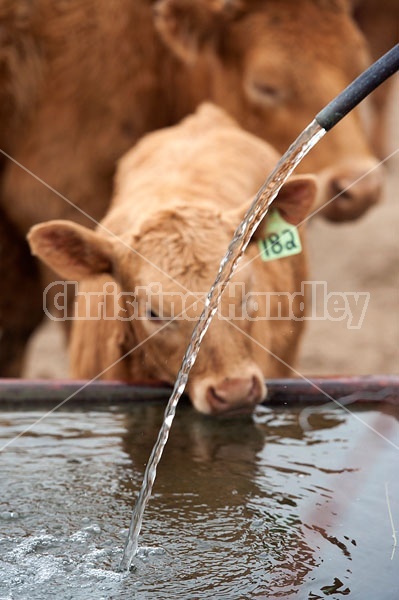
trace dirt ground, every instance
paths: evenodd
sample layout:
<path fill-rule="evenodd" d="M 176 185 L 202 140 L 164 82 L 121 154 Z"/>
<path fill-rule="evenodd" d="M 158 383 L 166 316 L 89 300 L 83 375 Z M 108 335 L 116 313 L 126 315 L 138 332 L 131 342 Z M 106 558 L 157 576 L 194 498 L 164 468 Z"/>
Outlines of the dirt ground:
<path fill-rule="evenodd" d="M 359 221 L 343 225 L 330 224 L 319 218 L 314 219 L 309 226 L 308 235 L 310 245 L 311 271 L 310 281 L 325 283 L 327 293 L 369 292 L 369 299 L 362 322 L 360 300 L 350 328 L 348 319 L 338 320 L 309 320 L 296 373 L 309 375 L 366 374 L 399 373 L 399 151 L 386 162 L 388 174 L 384 201 Z M 31 378 L 63 378 L 68 376 L 68 365 L 62 330 L 58 323 L 46 322 L 31 341 L 24 376 Z M 387 155 L 399 149 L 399 79 L 392 96 Z M 318 292 L 314 310 L 317 317 L 322 317 L 324 284 L 319 283 L 312 288 Z M 335 298 L 339 300 L 340 296 L 334 296 L 327 306 L 331 315 Z"/>

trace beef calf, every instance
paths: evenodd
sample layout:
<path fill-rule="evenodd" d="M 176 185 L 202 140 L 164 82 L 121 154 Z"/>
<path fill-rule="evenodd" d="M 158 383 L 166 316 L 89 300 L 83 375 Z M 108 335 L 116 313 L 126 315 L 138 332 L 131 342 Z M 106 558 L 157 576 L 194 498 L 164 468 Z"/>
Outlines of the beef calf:
<path fill-rule="evenodd" d="M 117 173 L 115 192 L 109 211 L 95 232 L 75 223 L 59 220 L 36 225 L 28 235 L 32 251 L 64 278 L 81 282 L 72 334 L 71 358 L 74 377 L 115 377 L 126 380 L 163 380 L 173 384 L 195 323 L 203 307 L 203 300 L 217 273 L 219 263 L 254 194 L 278 159 L 277 153 L 269 145 L 243 130 L 224 112 L 213 105 L 206 104 L 180 124 L 146 136 L 121 159 Z M 297 174 L 285 183 L 273 205 L 274 216 L 266 216 L 254 235 L 236 274 L 223 296 L 219 313 L 213 320 L 189 379 L 188 392 L 195 407 L 206 414 L 252 407 L 266 396 L 265 377 L 287 376 L 295 358 L 303 324 L 304 302 L 287 302 L 288 294 L 298 292 L 306 275 L 306 257 L 299 249 L 296 227 L 307 215 L 316 197 L 315 177 Z M 284 218 L 285 234 L 277 238 L 275 219 Z M 268 261 L 267 251 L 285 256 Z M 266 238 L 276 243 L 273 249 L 261 242 Z"/>

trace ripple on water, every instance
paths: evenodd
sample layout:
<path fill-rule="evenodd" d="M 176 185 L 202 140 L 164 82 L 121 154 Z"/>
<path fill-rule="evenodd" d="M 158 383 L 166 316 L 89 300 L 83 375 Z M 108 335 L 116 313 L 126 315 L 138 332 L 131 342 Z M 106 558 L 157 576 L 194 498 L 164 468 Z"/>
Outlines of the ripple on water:
<path fill-rule="evenodd" d="M 20 438 L 0 455 L 2 494 L 0 500 L 0 597 L 15 600 L 41 600 L 54 597 L 63 600 L 171 598 L 242 598 L 339 597 L 348 589 L 359 597 L 382 597 L 378 582 L 383 579 L 398 598 L 397 563 L 391 561 L 392 533 L 386 513 L 385 480 L 388 484 L 395 524 L 399 516 L 399 488 L 396 452 L 356 421 L 332 411 L 313 421 L 313 429 L 301 433 L 296 412 L 277 409 L 254 419 L 210 420 L 195 414 L 189 407 L 179 410 L 159 469 L 153 497 L 146 514 L 140 549 L 131 574 L 118 572 L 131 511 L 164 409 L 147 405 L 127 414 L 70 412 L 51 416 L 32 446 L 32 438 Z M 397 440 L 399 430 L 396 417 L 367 411 L 359 415 L 374 427 L 384 426 L 385 435 Z M 0 441 L 7 441 L 32 419 L 19 412 L 0 426 Z"/>

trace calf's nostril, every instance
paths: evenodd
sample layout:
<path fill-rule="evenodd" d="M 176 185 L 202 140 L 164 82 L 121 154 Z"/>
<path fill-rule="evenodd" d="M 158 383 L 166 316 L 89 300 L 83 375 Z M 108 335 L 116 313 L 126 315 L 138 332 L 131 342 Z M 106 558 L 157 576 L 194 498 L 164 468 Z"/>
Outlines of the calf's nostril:
<path fill-rule="evenodd" d="M 225 398 L 216 391 L 215 387 L 211 386 L 209 390 L 212 397 L 215 400 L 222 405 L 225 404 L 227 404 L 227 402 L 226 398 Z"/>
<path fill-rule="evenodd" d="M 215 387 L 211 386 L 207 389 L 206 396 L 206 400 L 208 405 L 213 413 L 219 413 L 226 412 L 229 408 L 228 402 L 217 393 Z"/>
<path fill-rule="evenodd" d="M 263 389 L 262 384 L 258 377 L 256 375 L 246 378 L 226 378 L 220 382 L 207 388 L 206 397 L 207 402 L 213 412 L 226 412 L 226 411 L 252 407 L 263 398 Z"/>

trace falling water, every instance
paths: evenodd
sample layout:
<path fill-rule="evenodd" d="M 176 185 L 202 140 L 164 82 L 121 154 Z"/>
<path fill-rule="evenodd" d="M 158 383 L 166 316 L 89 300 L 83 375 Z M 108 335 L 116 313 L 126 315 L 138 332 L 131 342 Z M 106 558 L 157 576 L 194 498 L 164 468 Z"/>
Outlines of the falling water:
<path fill-rule="evenodd" d="M 138 541 L 143 519 L 144 511 L 151 495 L 158 465 L 168 438 L 178 402 L 185 389 L 189 374 L 196 360 L 202 340 L 218 307 L 223 292 L 230 280 L 240 259 L 244 253 L 253 234 L 267 213 L 270 206 L 285 181 L 304 157 L 318 142 L 327 132 L 314 120 L 299 136 L 282 157 L 268 178 L 258 192 L 243 220 L 237 228 L 226 253 L 220 265 L 218 274 L 207 296 L 204 309 L 195 327 L 189 344 L 186 351 L 171 395 L 165 410 L 164 420 L 146 468 L 141 489 L 132 515 L 127 542 L 121 564 L 121 569 L 129 570 L 133 559 L 138 549 Z"/>

